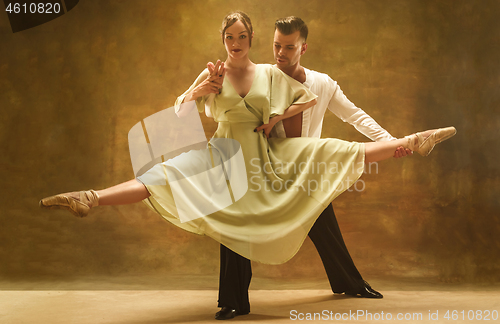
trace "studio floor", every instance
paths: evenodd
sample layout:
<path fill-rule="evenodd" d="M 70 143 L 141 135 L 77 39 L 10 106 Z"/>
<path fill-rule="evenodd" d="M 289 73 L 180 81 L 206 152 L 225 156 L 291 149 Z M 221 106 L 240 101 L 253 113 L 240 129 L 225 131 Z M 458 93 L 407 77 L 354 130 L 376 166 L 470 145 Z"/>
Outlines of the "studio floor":
<path fill-rule="evenodd" d="M 378 323 L 391 322 L 414 323 L 489 323 L 500 322 L 500 285 L 454 285 L 407 281 L 401 282 L 372 281 L 372 285 L 384 294 L 384 298 L 379 300 L 349 297 L 344 295 L 334 295 L 328 289 L 302 289 L 307 286 L 316 287 L 325 283 L 311 283 L 299 282 L 287 285 L 278 283 L 278 290 L 256 289 L 250 291 L 251 314 L 237 317 L 229 322 L 262 323 L 289 323 L 298 322 L 321 323 L 329 322 L 348 323 Z M 214 314 L 217 310 L 217 291 L 213 289 L 197 290 L 193 289 L 157 290 L 122 289 L 92 290 L 76 289 L 86 286 L 82 283 L 68 286 L 73 289 L 51 289 L 38 285 L 43 289 L 9 290 L 0 290 L 0 324 L 41 324 L 94 324 L 107 323 L 111 324 L 196 323 L 220 322 L 214 320 Z M 257 288 L 271 287 L 274 282 L 256 279 Z M 103 288 L 111 288 L 105 284 Z"/>

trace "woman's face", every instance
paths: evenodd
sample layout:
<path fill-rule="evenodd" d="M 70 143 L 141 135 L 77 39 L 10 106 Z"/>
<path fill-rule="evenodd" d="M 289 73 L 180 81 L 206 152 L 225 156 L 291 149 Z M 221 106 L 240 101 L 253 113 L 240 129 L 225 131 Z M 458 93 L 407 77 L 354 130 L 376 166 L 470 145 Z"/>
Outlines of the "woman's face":
<path fill-rule="evenodd" d="M 250 48 L 250 37 L 253 37 L 253 35 L 249 35 L 247 30 L 242 22 L 238 20 L 231 26 L 226 29 L 224 36 L 224 43 L 228 54 L 231 58 L 235 59 L 243 57 L 247 55 Z"/>

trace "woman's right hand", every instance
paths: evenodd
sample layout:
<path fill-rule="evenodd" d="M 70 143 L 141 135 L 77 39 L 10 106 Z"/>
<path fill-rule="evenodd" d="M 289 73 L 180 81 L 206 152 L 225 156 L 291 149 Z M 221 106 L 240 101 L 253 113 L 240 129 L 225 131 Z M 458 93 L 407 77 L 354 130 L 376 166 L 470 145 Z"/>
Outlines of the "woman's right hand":
<path fill-rule="evenodd" d="M 224 62 L 217 60 L 215 65 L 211 62 L 208 63 L 207 66 L 209 73 L 206 79 L 194 88 L 185 98 L 184 102 L 195 100 L 200 97 L 208 95 L 212 93 L 219 94 L 222 88 L 222 84 L 224 79 L 225 73 Z"/>

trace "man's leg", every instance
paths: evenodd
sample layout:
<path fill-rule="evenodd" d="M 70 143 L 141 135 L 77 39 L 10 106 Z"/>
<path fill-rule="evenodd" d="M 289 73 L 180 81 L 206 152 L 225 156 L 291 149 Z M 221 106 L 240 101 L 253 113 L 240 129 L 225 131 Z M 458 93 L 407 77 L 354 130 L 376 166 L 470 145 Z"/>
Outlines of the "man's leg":
<path fill-rule="evenodd" d="M 358 295 L 369 298 L 382 298 L 383 296 L 374 290 L 365 282 L 354 264 L 345 244 L 331 204 L 330 204 L 319 217 L 309 232 L 309 236 L 315 245 L 324 265 L 333 293 L 345 293 L 351 295 Z"/>
<path fill-rule="evenodd" d="M 220 273 L 218 306 L 223 309 L 215 315 L 217 319 L 227 319 L 232 318 L 237 315 L 242 315 L 250 313 L 250 307 L 248 291 L 252 275 L 251 262 L 247 259 L 234 252 L 221 244 L 220 249 Z"/>

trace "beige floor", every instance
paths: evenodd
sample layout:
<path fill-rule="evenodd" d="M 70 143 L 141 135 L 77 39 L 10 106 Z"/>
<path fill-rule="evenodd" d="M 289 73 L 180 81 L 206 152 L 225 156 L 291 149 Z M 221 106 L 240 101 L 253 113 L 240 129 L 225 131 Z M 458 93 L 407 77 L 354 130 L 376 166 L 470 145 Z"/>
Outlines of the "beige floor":
<path fill-rule="evenodd" d="M 292 323 L 296 322 L 379 323 L 398 322 L 407 323 L 500 323 L 500 289 L 490 286 L 444 286 L 413 284 L 407 284 L 403 289 L 383 291 L 385 298 L 380 300 L 354 298 L 343 295 L 332 295 L 330 291 L 325 289 L 305 290 L 250 290 L 252 309 L 251 314 L 235 318 L 230 322 L 261 323 Z M 41 323 L 54 324 L 79 324 L 120 323 L 142 324 L 165 323 L 202 323 L 217 322 L 212 318 L 217 309 L 216 304 L 217 290 L 64 290 L 0 291 L 0 323 L 5 324 Z M 457 311 L 458 320 L 452 320 L 453 311 Z M 451 319 L 444 318 L 448 310 Z M 437 320 L 429 320 L 430 313 Z M 484 315 L 480 321 L 478 314 Z"/>

